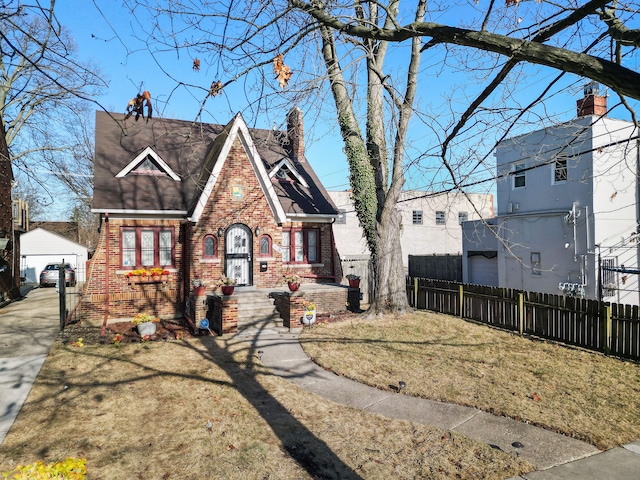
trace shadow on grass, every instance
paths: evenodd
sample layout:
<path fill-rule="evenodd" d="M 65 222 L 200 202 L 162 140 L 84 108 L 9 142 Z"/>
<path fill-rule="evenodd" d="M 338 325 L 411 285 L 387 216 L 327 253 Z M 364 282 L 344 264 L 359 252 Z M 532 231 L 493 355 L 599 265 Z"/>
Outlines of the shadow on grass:
<path fill-rule="evenodd" d="M 247 368 L 242 370 L 236 362 L 229 362 L 218 366 L 226 372 L 232 380 L 239 393 L 249 402 L 267 423 L 282 443 L 284 449 L 291 458 L 313 478 L 318 479 L 339 479 L 354 480 L 363 478 L 357 474 L 341 459 L 335 453 L 331 448 L 291 414 L 288 409 L 269 393 L 260 383 L 257 378 L 258 371 L 254 370 L 252 359 L 260 357 L 258 347 L 253 343 L 232 340 L 225 342 L 226 347 L 221 347 L 220 343 L 215 341 L 202 342 L 210 353 L 212 358 L 218 358 L 221 354 L 233 356 L 232 348 L 240 344 L 246 347 Z"/>

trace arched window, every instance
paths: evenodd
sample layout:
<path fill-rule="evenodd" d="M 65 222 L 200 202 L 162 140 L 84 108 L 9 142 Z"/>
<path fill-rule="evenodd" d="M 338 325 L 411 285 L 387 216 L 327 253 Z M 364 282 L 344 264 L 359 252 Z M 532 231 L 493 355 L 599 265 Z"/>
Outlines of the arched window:
<path fill-rule="evenodd" d="M 215 258 L 217 255 L 217 241 L 215 235 L 206 235 L 203 240 L 203 258 Z"/>
<path fill-rule="evenodd" d="M 272 244 L 270 236 L 266 235 L 262 235 L 260 238 L 259 245 L 259 255 L 262 256 L 272 256 Z"/>

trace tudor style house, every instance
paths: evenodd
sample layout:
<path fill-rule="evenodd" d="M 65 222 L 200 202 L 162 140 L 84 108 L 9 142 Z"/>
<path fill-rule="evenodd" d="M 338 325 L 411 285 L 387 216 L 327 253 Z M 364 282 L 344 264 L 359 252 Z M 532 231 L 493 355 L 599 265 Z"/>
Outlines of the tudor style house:
<path fill-rule="evenodd" d="M 122 120 L 122 114 L 96 112 L 96 128 L 93 212 L 102 215 L 100 240 L 90 264 L 83 299 L 83 317 L 106 324 L 108 320 L 128 319 L 142 310 L 164 318 L 181 316 L 193 279 L 203 280 L 211 292 L 216 281 L 223 275 L 234 279 L 238 287 L 283 288 L 283 275 L 298 274 L 304 283 L 339 282 L 342 274 L 334 245 L 332 226 L 338 211 L 305 158 L 302 113 L 295 107 L 287 117 L 287 131 L 249 129 L 239 113 L 226 126 L 160 118 L 147 121 Z M 132 270 L 160 268 L 165 272 L 159 279 L 136 283 L 127 274 Z"/>

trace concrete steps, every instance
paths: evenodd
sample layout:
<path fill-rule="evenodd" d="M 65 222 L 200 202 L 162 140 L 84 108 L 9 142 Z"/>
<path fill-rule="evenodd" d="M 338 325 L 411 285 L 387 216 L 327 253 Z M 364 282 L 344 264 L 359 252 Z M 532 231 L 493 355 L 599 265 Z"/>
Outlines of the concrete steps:
<path fill-rule="evenodd" d="M 289 331 L 283 327 L 283 322 L 274 304 L 274 299 L 269 296 L 270 291 L 255 289 L 236 289 L 236 293 L 238 302 L 238 333 L 248 334 L 251 333 L 277 333 Z"/>

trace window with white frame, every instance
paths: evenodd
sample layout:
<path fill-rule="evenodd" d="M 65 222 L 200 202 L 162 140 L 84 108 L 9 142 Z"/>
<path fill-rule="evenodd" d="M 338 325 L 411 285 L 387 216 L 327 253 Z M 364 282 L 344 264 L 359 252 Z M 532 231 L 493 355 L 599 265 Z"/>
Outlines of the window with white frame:
<path fill-rule="evenodd" d="M 460 224 L 464 222 L 468 221 L 468 213 L 466 212 L 459 212 L 458 215 L 458 223 Z"/>
<path fill-rule="evenodd" d="M 412 213 L 412 221 L 414 225 L 419 225 L 423 224 L 423 211 L 414 210 Z"/>
<path fill-rule="evenodd" d="M 442 225 L 446 224 L 446 213 L 443 211 L 436 211 L 435 214 L 435 223 L 438 225 Z"/>
<path fill-rule="evenodd" d="M 523 161 L 514 165 L 513 184 L 513 188 L 522 188 L 526 186 L 526 171 L 525 173 L 526 165 Z"/>
<path fill-rule="evenodd" d="M 537 276 L 541 275 L 541 256 L 539 252 L 531 252 L 531 271 L 532 275 L 536 275 Z"/>
<path fill-rule="evenodd" d="M 318 229 L 292 229 L 283 231 L 282 242 L 282 256 L 283 262 L 292 263 L 311 263 L 319 261 L 319 233 Z"/>
<path fill-rule="evenodd" d="M 568 180 L 567 173 L 568 175 L 567 168 L 567 156 L 558 156 L 554 163 L 553 183 L 564 183 Z"/>
<path fill-rule="evenodd" d="M 121 232 L 121 267 L 133 269 L 137 267 L 163 267 L 172 266 L 174 262 L 173 233 L 173 229 L 168 229 L 148 227 L 138 227 L 132 228 L 124 227 Z"/>

